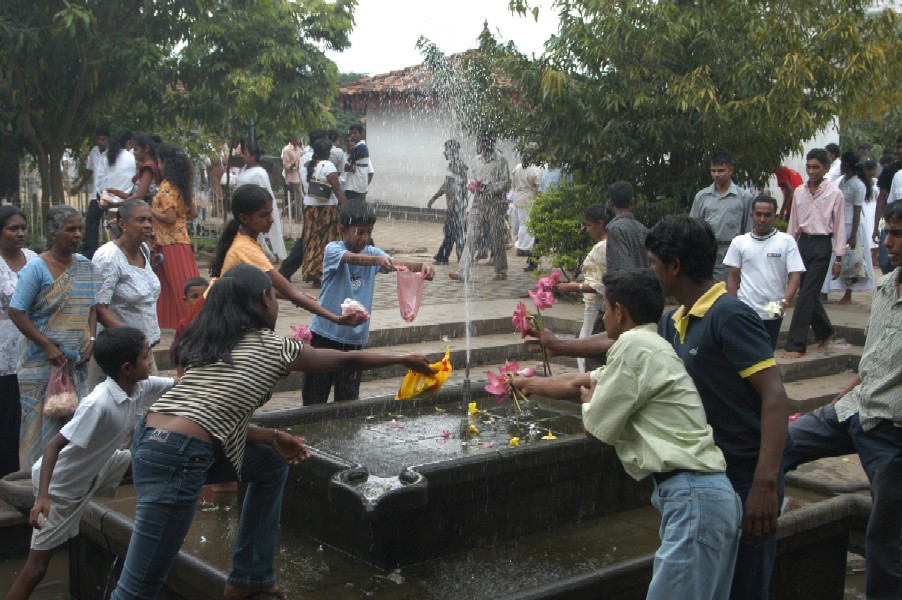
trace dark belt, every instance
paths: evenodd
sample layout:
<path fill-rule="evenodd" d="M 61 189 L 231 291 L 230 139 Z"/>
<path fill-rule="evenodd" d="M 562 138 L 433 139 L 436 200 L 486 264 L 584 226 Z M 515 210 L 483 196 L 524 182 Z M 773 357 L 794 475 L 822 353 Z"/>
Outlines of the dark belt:
<path fill-rule="evenodd" d="M 831 238 L 834 236 L 831 234 L 811 234 L 803 232 L 799 234 L 799 237 L 815 239 L 827 238 Z"/>
<path fill-rule="evenodd" d="M 663 484 L 664 482 L 677 475 L 685 473 L 691 473 L 692 471 L 688 469 L 677 469 L 667 472 L 653 473 L 652 477 L 656 484 L 659 485 Z"/>

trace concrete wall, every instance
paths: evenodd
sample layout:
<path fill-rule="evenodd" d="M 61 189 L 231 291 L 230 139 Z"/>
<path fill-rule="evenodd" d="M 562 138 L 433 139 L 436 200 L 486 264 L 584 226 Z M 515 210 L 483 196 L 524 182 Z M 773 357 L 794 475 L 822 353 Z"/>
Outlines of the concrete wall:
<path fill-rule="evenodd" d="M 375 171 L 374 179 L 368 190 L 368 199 L 376 202 L 401 206 L 424 206 L 443 182 L 447 162 L 443 156 L 443 143 L 453 137 L 461 143 L 461 155 L 469 166 L 476 154 L 475 139 L 465 134 L 455 124 L 449 111 L 445 109 L 410 109 L 405 106 L 398 108 L 382 106 L 367 111 L 366 139 Z M 511 142 L 501 142 L 500 146 L 506 157 L 512 171 L 519 160 L 512 150 Z M 435 202 L 435 208 L 444 208 L 444 197 Z"/>

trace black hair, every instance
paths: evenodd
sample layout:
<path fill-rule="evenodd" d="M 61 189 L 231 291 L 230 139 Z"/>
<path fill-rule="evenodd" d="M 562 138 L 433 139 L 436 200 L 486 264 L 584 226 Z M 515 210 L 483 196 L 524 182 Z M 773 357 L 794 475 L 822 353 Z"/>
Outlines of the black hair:
<path fill-rule="evenodd" d="M 613 219 L 613 213 L 609 207 L 602 203 L 595 203 L 584 210 L 584 219 L 595 222 L 603 222 L 606 228 L 607 224 Z"/>
<path fill-rule="evenodd" d="M 872 146 L 868 143 L 867 142 L 863 142 L 858 145 L 858 149 L 861 150 L 871 150 Z"/>
<path fill-rule="evenodd" d="M 902 202 L 895 202 L 888 205 L 883 213 L 883 217 L 884 221 L 888 221 L 893 220 L 902 221 Z"/>
<path fill-rule="evenodd" d="M 709 164 L 714 165 L 725 165 L 732 166 L 734 165 L 732 157 L 728 152 L 722 150 L 713 153 L 710 158 Z"/>
<path fill-rule="evenodd" d="M 371 225 L 375 223 L 377 219 L 375 211 L 371 205 L 361 201 L 346 202 L 346 203 L 340 207 L 339 216 L 339 224 L 347 227 L 351 227 L 355 225 Z"/>
<path fill-rule="evenodd" d="M 232 364 L 231 352 L 240 340 L 249 330 L 272 329 L 274 324 L 260 303 L 262 294 L 267 293 L 272 289 L 272 283 L 268 275 L 256 267 L 248 264 L 241 264 L 227 271 L 209 290 L 202 310 L 178 340 L 173 350 L 177 364 L 184 366 L 198 366 L 212 364 L 220 360 Z"/>
<path fill-rule="evenodd" d="M 313 151 L 313 156 L 307 166 L 307 182 L 311 181 L 315 168 L 319 162 L 329 159 L 332 143 L 328 138 L 318 138 L 311 143 L 311 147 Z"/>
<path fill-rule="evenodd" d="M 136 208 L 141 207 L 149 207 L 146 201 L 142 199 L 133 199 L 125 201 L 118 205 L 118 219 L 120 219 L 127 223 L 132 216 Z"/>
<path fill-rule="evenodd" d="M 869 158 L 865 160 L 864 159 L 863 164 L 866 172 L 873 169 L 875 169 L 878 167 L 878 163 L 872 158 Z"/>
<path fill-rule="evenodd" d="M 95 137 L 100 136 L 110 138 L 111 134 L 109 127 L 101 125 L 96 127 L 94 133 Z"/>
<path fill-rule="evenodd" d="M 272 199 L 268 191 L 259 185 L 248 184 L 237 188 L 232 197 L 231 208 L 233 218 L 225 225 L 219 239 L 210 263 L 210 273 L 212 277 L 220 277 L 225 257 L 237 234 L 241 223 L 239 219 L 239 215 L 251 215 L 259 210 L 267 203 L 271 203 Z"/>
<path fill-rule="evenodd" d="M 754 205 L 758 203 L 766 203 L 771 204 L 775 214 L 777 213 L 778 209 L 778 204 L 776 199 L 766 194 L 760 194 L 754 198 L 752 202 L 752 209 L 754 212 Z"/>
<path fill-rule="evenodd" d="M 862 182 L 865 188 L 865 196 L 864 200 L 867 202 L 871 200 L 871 182 L 867 174 L 863 163 L 857 153 L 853 152 L 847 152 L 842 155 L 840 160 L 841 170 L 845 171 L 847 169 L 853 172 Z"/>
<path fill-rule="evenodd" d="M 263 155 L 263 151 L 259 147 L 255 145 L 248 144 L 244 149 L 249 154 L 253 156 L 255 160 L 255 162 L 259 164 L 261 160 Z"/>
<path fill-rule="evenodd" d="M 124 130 L 119 130 L 110 138 L 106 153 L 107 153 L 108 166 L 113 166 L 115 163 L 121 151 L 123 151 L 128 142 L 133 137 L 131 131 L 122 129 Z"/>
<path fill-rule="evenodd" d="M 179 152 L 179 148 L 177 146 L 170 144 L 160 144 L 157 148 L 157 155 L 159 160 L 165 164 L 166 161 L 177 154 Z"/>
<path fill-rule="evenodd" d="M 312 146 L 315 141 L 321 139 L 328 138 L 328 132 L 323 129 L 310 130 L 309 143 Z"/>
<path fill-rule="evenodd" d="M 21 216 L 27 223 L 27 218 L 24 212 L 17 206 L 11 204 L 0 206 L 0 229 L 6 226 L 7 220 L 16 215 Z"/>
<path fill-rule="evenodd" d="M 829 167 L 832 162 L 826 150 L 822 148 L 816 148 L 809 151 L 806 155 L 806 161 L 811 160 L 816 160 L 825 166 Z"/>
<path fill-rule="evenodd" d="M 162 178 L 178 189 L 180 193 L 182 203 L 189 208 L 193 205 L 193 171 L 191 162 L 187 155 L 176 147 L 175 152 L 170 153 L 167 148 L 167 153 L 164 159 L 164 164 L 162 172 Z"/>
<path fill-rule="evenodd" d="M 351 124 L 349 127 L 349 132 L 352 131 L 356 131 L 360 133 L 362 137 L 364 133 L 364 129 L 363 125 L 354 123 L 356 124 Z"/>
<path fill-rule="evenodd" d="M 335 142 L 339 139 L 339 134 L 338 130 L 334 129 L 330 129 L 327 133 L 327 136 L 330 141 L 334 143 Z"/>
<path fill-rule="evenodd" d="M 133 137 L 133 142 L 136 147 L 144 147 L 148 148 L 151 159 L 156 163 L 157 157 L 157 150 L 158 144 L 152 136 L 148 134 L 140 134 Z"/>
<path fill-rule="evenodd" d="M 92 355 L 105 375 L 117 382 L 124 364 L 136 364 L 140 357 L 146 337 L 144 333 L 133 327 L 124 326 L 105 329 L 98 333 L 93 345 Z"/>
<path fill-rule="evenodd" d="M 206 287 L 210 286 L 208 280 L 202 277 L 192 277 L 186 281 L 183 287 L 183 292 L 186 296 L 190 288 L 195 287 Z"/>
<path fill-rule="evenodd" d="M 628 208 L 635 197 L 635 190 L 631 183 L 624 181 L 618 181 L 611 184 L 608 190 L 608 195 L 612 205 L 616 208 L 621 209 Z"/>
<path fill-rule="evenodd" d="M 602 278 L 605 288 L 605 296 L 612 308 L 617 302 L 624 307 L 636 325 L 641 325 L 649 323 L 657 323 L 662 315 L 665 303 L 665 295 L 662 282 L 652 270 L 647 268 L 628 268 L 606 273 Z"/>
<path fill-rule="evenodd" d="M 825 145 L 825 149 L 828 153 L 832 153 L 838 157 L 841 152 L 839 144 L 834 143 L 829 143 Z"/>
<path fill-rule="evenodd" d="M 646 249 L 657 256 L 666 265 L 679 258 L 681 271 L 694 283 L 702 283 L 712 278 L 717 254 L 717 242 L 711 227 L 702 219 L 689 217 L 685 215 L 668 215 L 647 233 L 645 244 Z"/>

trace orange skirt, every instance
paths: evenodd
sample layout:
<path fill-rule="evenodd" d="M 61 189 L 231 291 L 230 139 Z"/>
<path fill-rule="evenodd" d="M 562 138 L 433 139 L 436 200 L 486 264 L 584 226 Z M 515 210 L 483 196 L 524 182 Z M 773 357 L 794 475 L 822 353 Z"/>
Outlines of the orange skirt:
<path fill-rule="evenodd" d="M 188 310 L 184 301 L 184 285 L 189 279 L 200 276 L 191 246 L 187 244 L 169 244 L 156 247 L 157 251 L 163 254 L 163 264 L 155 271 L 161 283 L 161 292 L 157 305 L 157 311 L 159 326 L 166 329 L 176 329 L 180 321 L 187 316 Z"/>

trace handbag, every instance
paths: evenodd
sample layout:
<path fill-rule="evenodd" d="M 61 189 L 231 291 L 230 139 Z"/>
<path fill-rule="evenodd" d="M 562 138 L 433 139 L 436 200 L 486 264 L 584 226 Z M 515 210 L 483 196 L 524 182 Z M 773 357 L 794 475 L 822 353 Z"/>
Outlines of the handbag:
<path fill-rule="evenodd" d="M 322 170 L 322 166 L 318 164 L 317 169 L 313 174 L 313 176 L 308 183 L 308 196 L 318 201 L 327 202 L 331 199 L 332 193 L 332 189 L 331 184 L 327 181 L 323 181 L 320 177 Z"/>

